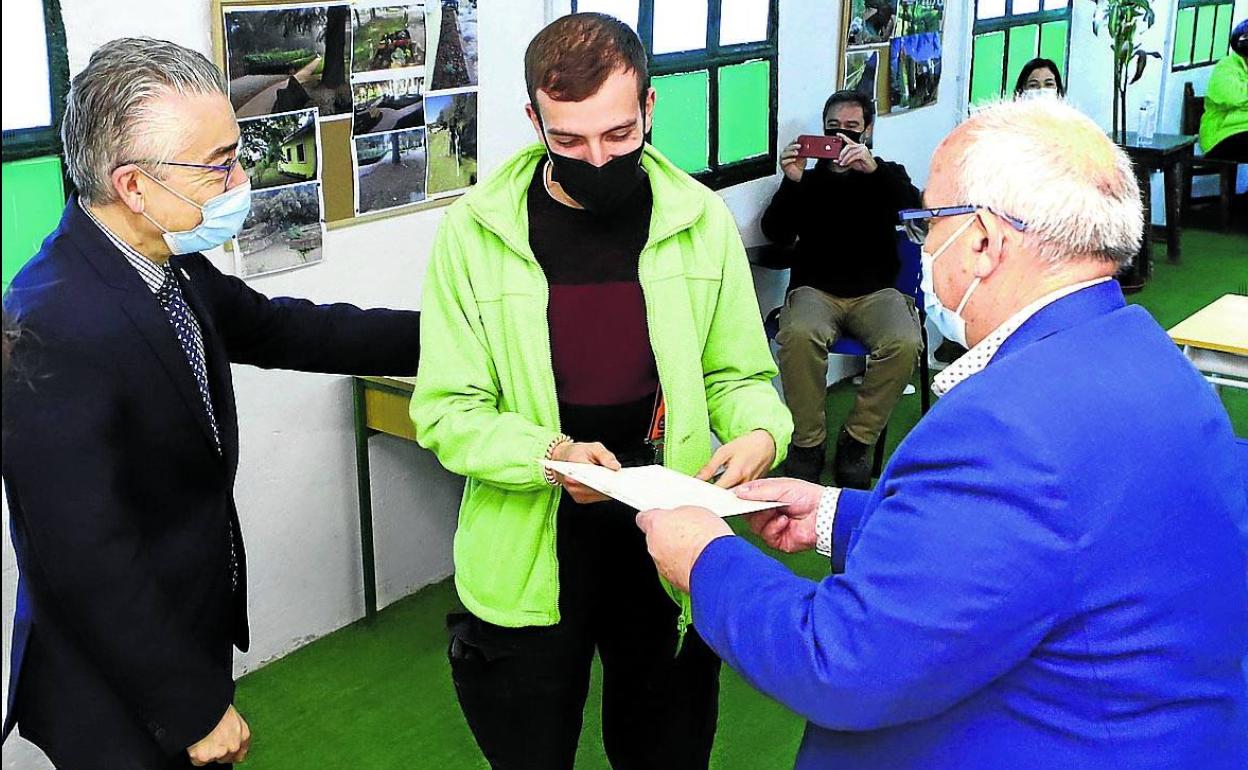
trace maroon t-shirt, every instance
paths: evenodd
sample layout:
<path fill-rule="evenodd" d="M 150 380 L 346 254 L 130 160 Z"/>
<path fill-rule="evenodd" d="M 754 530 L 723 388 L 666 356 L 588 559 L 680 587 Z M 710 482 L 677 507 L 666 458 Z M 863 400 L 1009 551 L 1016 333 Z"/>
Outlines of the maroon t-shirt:
<path fill-rule="evenodd" d="M 653 196 L 647 181 L 616 211 L 606 216 L 568 207 L 553 199 L 544 187 L 544 162 L 535 172 L 528 195 L 529 243 L 550 284 L 549 318 L 552 358 L 563 431 L 578 441 L 600 441 L 618 455 L 642 455 L 659 385 L 638 272 L 639 256 L 648 236 Z"/>

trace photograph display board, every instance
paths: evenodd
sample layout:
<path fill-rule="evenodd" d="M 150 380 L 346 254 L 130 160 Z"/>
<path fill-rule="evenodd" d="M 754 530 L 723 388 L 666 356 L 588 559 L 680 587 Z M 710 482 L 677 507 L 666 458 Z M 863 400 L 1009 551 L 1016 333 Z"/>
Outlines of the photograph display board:
<path fill-rule="evenodd" d="M 270 0 L 214 0 L 214 47 L 241 130 L 240 160 L 253 182 L 252 214 L 233 246 L 241 276 L 253 276 L 319 262 L 324 228 L 442 205 L 477 182 L 478 0 L 357 0 L 353 2 L 274 2 Z"/>

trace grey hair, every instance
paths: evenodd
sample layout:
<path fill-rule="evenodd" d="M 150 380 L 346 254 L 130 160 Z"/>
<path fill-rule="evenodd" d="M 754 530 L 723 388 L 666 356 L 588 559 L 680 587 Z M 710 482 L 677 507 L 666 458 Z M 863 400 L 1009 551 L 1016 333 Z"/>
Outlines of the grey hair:
<path fill-rule="evenodd" d="M 108 204 L 117 198 L 110 176 L 119 165 L 140 160 L 159 163 L 172 159 L 184 130 L 169 111 L 159 108 L 159 98 L 170 94 L 189 95 L 227 93 L 221 71 L 202 54 L 171 42 L 149 38 L 122 38 L 108 42 L 95 51 L 86 67 L 73 78 L 61 131 L 68 175 L 87 204 Z"/>
<path fill-rule="evenodd" d="M 958 130 L 967 140 L 955 162 L 954 184 L 959 201 L 989 207 L 1021 219 L 1026 225 L 1022 240 L 1053 268 L 1075 259 L 1093 258 L 1126 266 L 1138 251 L 1143 234 L 1143 211 L 1139 186 L 1130 159 L 1092 120 L 1060 99 L 999 102 L 976 112 Z"/>

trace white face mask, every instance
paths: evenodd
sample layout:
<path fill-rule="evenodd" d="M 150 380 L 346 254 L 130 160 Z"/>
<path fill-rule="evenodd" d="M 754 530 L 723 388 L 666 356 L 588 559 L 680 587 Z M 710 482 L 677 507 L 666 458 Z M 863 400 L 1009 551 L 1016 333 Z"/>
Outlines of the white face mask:
<path fill-rule="evenodd" d="M 966 323 L 961 314 L 981 280 L 978 276 L 972 281 L 955 310 L 951 310 L 942 304 L 935 290 L 933 269 L 935 260 L 945 252 L 976 220 L 972 214 L 966 222 L 962 225 L 933 254 L 921 249 L 921 278 L 920 287 L 924 295 L 924 308 L 928 318 L 932 320 L 943 336 L 965 348 L 969 347 L 966 335 Z"/>
<path fill-rule="evenodd" d="M 1029 89 L 1024 91 L 1022 95 L 1024 99 L 1060 99 L 1057 88 L 1053 87 L 1043 87 L 1045 88 Z"/>

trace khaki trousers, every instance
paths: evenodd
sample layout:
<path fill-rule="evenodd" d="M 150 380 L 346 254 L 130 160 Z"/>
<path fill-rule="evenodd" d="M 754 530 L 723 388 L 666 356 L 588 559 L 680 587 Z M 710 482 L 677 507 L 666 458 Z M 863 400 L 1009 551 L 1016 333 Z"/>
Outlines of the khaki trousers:
<path fill-rule="evenodd" d="M 841 298 L 810 287 L 799 287 L 788 294 L 779 318 L 779 362 L 785 398 L 794 420 L 793 443 L 800 447 L 818 446 L 826 440 L 826 384 L 829 348 L 843 333 L 860 341 L 870 350 L 865 375 L 844 426 L 850 435 L 863 444 L 875 443 L 914 371 L 922 346 L 918 318 L 912 299 L 891 288 L 854 298 Z"/>

